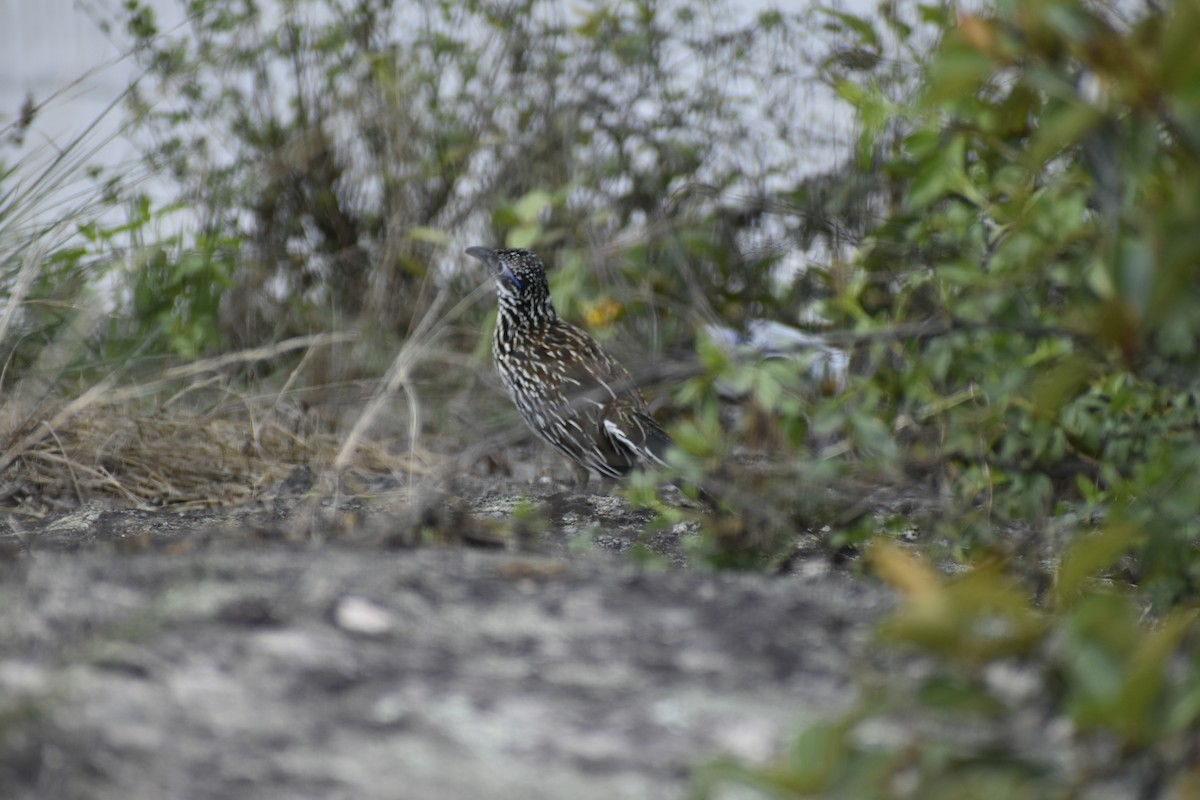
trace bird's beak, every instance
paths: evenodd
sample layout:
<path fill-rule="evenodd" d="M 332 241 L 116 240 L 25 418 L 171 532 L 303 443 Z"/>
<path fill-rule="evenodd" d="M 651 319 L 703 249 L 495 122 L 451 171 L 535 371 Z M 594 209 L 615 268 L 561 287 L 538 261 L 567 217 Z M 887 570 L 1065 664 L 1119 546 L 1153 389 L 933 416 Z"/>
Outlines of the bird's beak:
<path fill-rule="evenodd" d="M 489 266 L 495 266 L 495 251 L 479 246 L 474 246 L 469 248 L 465 251 L 467 255 L 474 257 Z"/>

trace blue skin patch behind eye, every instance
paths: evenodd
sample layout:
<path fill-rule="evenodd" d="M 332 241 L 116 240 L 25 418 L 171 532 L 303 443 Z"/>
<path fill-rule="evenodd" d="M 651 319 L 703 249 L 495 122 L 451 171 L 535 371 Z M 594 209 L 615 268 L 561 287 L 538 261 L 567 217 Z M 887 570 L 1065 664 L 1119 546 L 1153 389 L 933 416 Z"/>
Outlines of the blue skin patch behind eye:
<path fill-rule="evenodd" d="M 521 290 L 523 288 L 521 282 L 507 265 L 503 263 L 502 268 L 502 277 L 509 283 L 514 286 L 517 290 Z"/>

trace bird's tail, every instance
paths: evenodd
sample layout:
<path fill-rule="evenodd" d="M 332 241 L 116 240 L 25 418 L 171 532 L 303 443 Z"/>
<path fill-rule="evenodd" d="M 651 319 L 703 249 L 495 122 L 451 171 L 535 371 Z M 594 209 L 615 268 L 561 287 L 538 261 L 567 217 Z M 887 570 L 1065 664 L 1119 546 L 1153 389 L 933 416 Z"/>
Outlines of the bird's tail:
<path fill-rule="evenodd" d="M 645 436 L 643 444 L 644 449 L 651 459 L 666 466 L 666 455 L 667 451 L 673 443 L 670 437 L 658 422 L 648 415 L 639 415 L 641 423 L 645 431 Z"/>

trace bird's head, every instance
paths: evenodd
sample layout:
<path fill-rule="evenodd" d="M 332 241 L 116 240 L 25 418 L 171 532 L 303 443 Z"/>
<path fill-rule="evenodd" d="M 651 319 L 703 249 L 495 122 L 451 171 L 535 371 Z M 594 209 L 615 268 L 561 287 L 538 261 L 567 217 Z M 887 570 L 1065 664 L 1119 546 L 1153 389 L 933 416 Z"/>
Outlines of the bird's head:
<path fill-rule="evenodd" d="M 466 249 L 467 254 L 478 259 L 488 266 L 495 280 L 502 305 L 508 304 L 533 309 L 549 305 L 549 290 L 543 263 L 539 257 L 528 251 L 520 249 L 490 249 L 476 246 Z"/>

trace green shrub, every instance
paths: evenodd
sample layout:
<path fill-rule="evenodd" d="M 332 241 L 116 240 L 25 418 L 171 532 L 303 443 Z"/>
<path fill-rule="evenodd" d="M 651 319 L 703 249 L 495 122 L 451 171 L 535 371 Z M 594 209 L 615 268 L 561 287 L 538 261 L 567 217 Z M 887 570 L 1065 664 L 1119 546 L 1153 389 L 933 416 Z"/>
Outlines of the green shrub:
<path fill-rule="evenodd" d="M 764 162 L 763 152 L 785 152 L 795 131 L 798 75 L 807 64 L 797 49 L 800 20 L 770 11 L 737 27 L 723 21 L 724 3 L 586 3 L 566 11 L 550 0 L 513 4 L 323 0 L 262 4 L 225 0 L 192 0 L 180 30 L 161 31 L 149 7 L 129 2 L 124 25 L 147 72 L 130 99 L 157 167 L 178 181 L 179 201 L 195 211 L 206 239 L 239 243 L 221 321 L 232 345 L 350 324 L 404 335 L 429 303 L 429 283 L 456 279 L 463 294 L 480 276 L 453 268 L 464 247 L 479 240 L 536 248 L 552 264 L 587 263 L 580 294 L 612 293 L 640 319 L 657 304 L 680 310 L 695 307 L 697 297 L 726 315 L 767 300 L 772 255 L 749 256 L 734 241 L 763 214 L 714 202 L 724 190 L 794 169 L 785 159 Z M 687 320 L 674 314 L 654 318 L 666 340 L 688 338 Z M 773 104 L 760 103 L 752 87 L 789 87 Z M 753 103 L 770 113 L 751 132 L 748 116 Z M 765 49 L 777 54 L 769 63 L 751 55 Z M 580 300 L 570 291 L 562 297 L 568 311 Z M 745 167 L 757 159 L 768 165 L 753 175 Z"/>
<path fill-rule="evenodd" d="M 812 472 L 812 433 L 843 436 L 855 458 L 829 470 L 835 476 L 874 471 L 876 482 L 922 487 L 929 524 L 959 553 L 998 551 L 1021 557 L 1034 572 L 1060 548 L 1052 535 L 1087 536 L 1112 524 L 1133 524 L 1140 533 L 1128 541 L 1137 565 L 1127 573 L 1164 606 L 1195 596 L 1200 561 L 1196 520 L 1200 518 L 1197 357 L 1200 247 L 1193 220 L 1200 189 L 1199 62 L 1183 42 L 1200 31 L 1200 13 L 1184 2 L 1125 21 L 1094 3 L 999 3 L 993 10 L 957 15 L 947 6 L 919 6 L 920 20 L 908 26 L 887 12 L 870 19 L 831 13 L 831 25 L 846 40 L 827 61 L 827 75 L 859 110 L 858 156 L 865 204 L 879 213 L 847 255 L 808 276 L 816 280 L 814 309 L 844 330 L 833 338 L 854 348 L 856 373 L 849 395 L 824 400 L 805 395 L 803 376 L 769 361 L 748 365 L 707 360 L 705 374 L 682 395 L 702 419 L 720 380 L 748 389 L 753 409 L 727 434 L 740 443 L 767 417 L 780 463 L 811 462 L 766 480 L 739 504 L 744 512 L 770 505 L 781 512 L 782 535 L 807 521 L 787 488 L 799 473 Z M 920 70 L 849 69 L 845 65 L 884 65 L 890 52 L 918 56 L 925 41 L 938 43 Z M 734 462 L 732 446 L 719 454 L 681 429 L 687 448 L 724 466 Z M 784 305 L 762 305 L 767 315 L 783 315 Z"/>

